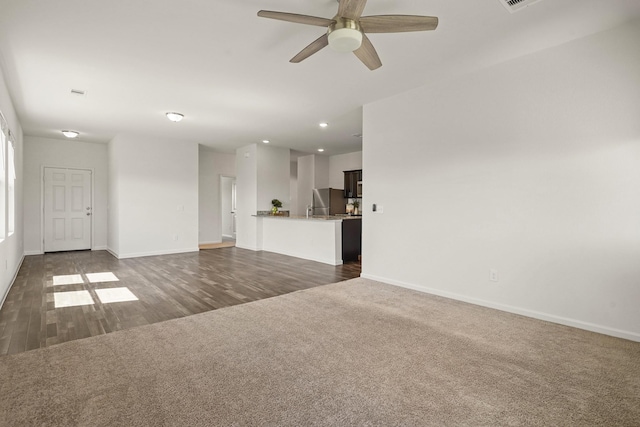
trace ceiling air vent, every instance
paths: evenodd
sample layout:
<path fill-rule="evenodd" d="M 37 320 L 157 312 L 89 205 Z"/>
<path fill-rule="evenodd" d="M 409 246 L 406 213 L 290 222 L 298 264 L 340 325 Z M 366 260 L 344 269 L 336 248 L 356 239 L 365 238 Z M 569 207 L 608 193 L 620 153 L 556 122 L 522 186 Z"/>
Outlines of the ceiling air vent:
<path fill-rule="evenodd" d="M 542 0 L 499 0 L 502 5 L 510 12 L 513 13 L 517 11 L 521 10 L 531 5 Z"/>

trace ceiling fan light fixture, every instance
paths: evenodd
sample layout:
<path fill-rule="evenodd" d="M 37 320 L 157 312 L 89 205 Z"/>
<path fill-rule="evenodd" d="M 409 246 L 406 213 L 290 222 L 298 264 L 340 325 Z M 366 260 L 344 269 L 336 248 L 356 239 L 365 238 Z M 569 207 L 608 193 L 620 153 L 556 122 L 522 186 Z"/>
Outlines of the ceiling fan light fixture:
<path fill-rule="evenodd" d="M 166 115 L 169 120 L 173 122 L 180 122 L 184 117 L 184 115 L 180 113 L 174 112 L 167 112 Z"/>
<path fill-rule="evenodd" d="M 356 50 L 361 46 L 363 38 L 362 30 L 359 23 L 355 20 L 338 16 L 333 23 L 329 26 L 328 33 L 328 44 L 334 51 L 343 52 L 352 52 Z"/>
<path fill-rule="evenodd" d="M 363 36 L 359 30 L 350 28 L 341 28 L 330 32 L 328 36 L 328 41 L 329 45 L 334 51 L 341 52 L 352 52 L 361 47 Z"/>

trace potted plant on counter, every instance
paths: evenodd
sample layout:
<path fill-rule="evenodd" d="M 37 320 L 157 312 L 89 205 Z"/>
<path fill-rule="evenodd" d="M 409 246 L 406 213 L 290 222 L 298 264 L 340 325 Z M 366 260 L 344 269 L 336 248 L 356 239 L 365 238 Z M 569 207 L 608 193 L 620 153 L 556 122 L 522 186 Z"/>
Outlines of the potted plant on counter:
<path fill-rule="evenodd" d="M 354 215 L 358 215 L 359 211 L 359 209 L 360 201 L 358 199 L 354 199 L 352 203 L 354 210 Z"/>
<path fill-rule="evenodd" d="M 272 214 L 275 215 L 278 213 L 278 209 L 282 207 L 282 202 L 277 199 L 273 199 L 271 202 L 273 207 L 272 208 Z"/>

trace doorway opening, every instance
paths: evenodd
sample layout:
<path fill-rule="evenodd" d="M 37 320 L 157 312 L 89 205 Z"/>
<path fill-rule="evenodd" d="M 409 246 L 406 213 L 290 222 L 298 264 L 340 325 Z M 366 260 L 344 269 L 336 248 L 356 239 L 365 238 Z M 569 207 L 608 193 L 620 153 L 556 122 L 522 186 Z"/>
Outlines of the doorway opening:
<path fill-rule="evenodd" d="M 223 243 L 233 243 L 235 246 L 236 234 L 236 203 L 237 199 L 236 184 L 236 178 L 234 177 L 220 175 L 220 201 L 221 234 Z"/>

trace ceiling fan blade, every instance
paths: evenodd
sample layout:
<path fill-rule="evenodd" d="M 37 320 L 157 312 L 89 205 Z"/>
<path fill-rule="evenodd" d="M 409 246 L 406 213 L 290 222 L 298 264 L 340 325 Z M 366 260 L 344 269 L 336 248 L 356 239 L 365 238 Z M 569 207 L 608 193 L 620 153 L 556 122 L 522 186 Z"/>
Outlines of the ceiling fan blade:
<path fill-rule="evenodd" d="M 333 20 L 324 18 L 298 14 L 283 12 L 261 10 L 258 12 L 258 16 L 268 18 L 291 22 L 309 25 L 319 26 L 323 27 L 327 27 L 334 22 Z"/>
<path fill-rule="evenodd" d="M 293 63 L 298 63 L 312 55 L 316 53 L 328 45 L 328 35 L 324 34 L 306 47 L 289 61 Z"/>
<path fill-rule="evenodd" d="M 353 52 L 370 70 L 374 70 L 382 66 L 381 61 L 376 51 L 368 37 L 364 33 L 363 35 L 362 46 Z"/>
<path fill-rule="evenodd" d="M 360 18 L 360 24 L 364 32 L 369 33 L 388 33 L 401 32 L 422 31 L 435 30 L 438 25 L 438 17 L 410 15 L 379 15 L 377 16 L 369 16 Z"/>
<path fill-rule="evenodd" d="M 351 19 L 356 19 L 360 18 L 363 12 L 366 5 L 367 0 L 339 0 L 339 6 L 337 16 L 343 17 Z"/>

